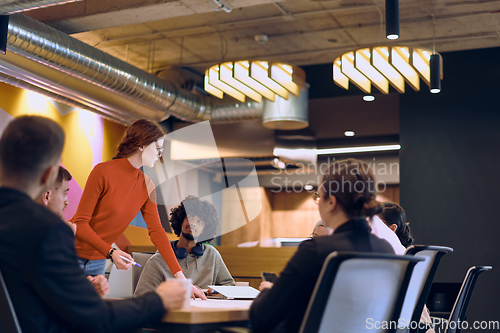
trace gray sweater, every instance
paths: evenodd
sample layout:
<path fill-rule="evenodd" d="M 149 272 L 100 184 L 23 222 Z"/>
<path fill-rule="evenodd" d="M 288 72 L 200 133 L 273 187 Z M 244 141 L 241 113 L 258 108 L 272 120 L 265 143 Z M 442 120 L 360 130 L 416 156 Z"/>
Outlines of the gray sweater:
<path fill-rule="evenodd" d="M 193 284 L 203 289 L 207 288 L 208 285 L 235 285 L 235 282 L 224 263 L 220 254 L 213 246 L 206 244 L 202 244 L 203 251 L 203 255 L 199 257 L 189 254 L 185 259 L 177 259 L 187 279 L 192 279 Z M 134 294 L 134 296 L 139 296 L 150 291 L 154 291 L 159 284 L 169 278 L 173 277 L 170 270 L 158 250 L 147 262 L 139 278 Z M 171 241 L 173 244 L 175 241 Z"/>

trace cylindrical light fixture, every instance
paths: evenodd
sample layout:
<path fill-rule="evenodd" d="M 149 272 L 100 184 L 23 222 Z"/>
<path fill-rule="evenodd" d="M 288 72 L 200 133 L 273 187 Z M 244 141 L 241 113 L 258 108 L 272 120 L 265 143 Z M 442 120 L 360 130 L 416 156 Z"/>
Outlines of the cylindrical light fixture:
<path fill-rule="evenodd" d="M 430 92 L 433 93 L 439 93 L 441 90 L 441 69 L 440 56 L 437 54 L 432 54 L 430 58 Z"/>
<path fill-rule="evenodd" d="M 399 28 L 399 0 L 386 0 L 385 3 L 386 35 L 387 39 L 394 40 L 399 38 L 400 31 Z"/>
<path fill-rule="evenodd" d="M 0 15 L 0 51 L 2 54 L 6 54 L 7 44 L 8 30 L 9 16 L 7 15 Z"/>

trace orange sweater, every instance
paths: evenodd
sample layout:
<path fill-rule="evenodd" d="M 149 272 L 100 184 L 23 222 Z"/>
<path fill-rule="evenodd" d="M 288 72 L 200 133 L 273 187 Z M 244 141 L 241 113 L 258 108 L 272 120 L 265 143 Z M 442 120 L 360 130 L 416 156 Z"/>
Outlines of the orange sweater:
<path fill-rule="evenodd" d="M 111 244 L 117 240 L 140 210 L 146 223 L 151 240 L 157 248 L 174 275 L 181 270 L 167 236 L 161 224 L 157 210 L 155 184 L 139 169 L 134 168 L 126 158 L 122 158 L 97 164 L 90 174 L 84 189 L 77 211 L 72 220 L 77 225 L 76 240 L 76 249 L 79 257 L 92 260 L 105 258 L 111 248 Z"/>

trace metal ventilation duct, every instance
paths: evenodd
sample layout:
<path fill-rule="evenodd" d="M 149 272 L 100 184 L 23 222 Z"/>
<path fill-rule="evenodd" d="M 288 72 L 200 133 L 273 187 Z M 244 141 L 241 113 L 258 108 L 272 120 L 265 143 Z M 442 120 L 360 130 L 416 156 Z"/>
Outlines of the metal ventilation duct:
<path fill-rule="evenodd" d="M 91 108 L 86 105 L 79 103 L 55 93 L 51 93 L 51 92 L 26 82 L 4 74 L 0 73 L 0 82 L 2 82 L 19 88 L 28 90 L 37 93 L 44 95 L 58 102 L 80 109 L 88 110 L 93 112 L 97 112 L 99 114 L 103 116 L 108 117 L 108 115 L 97 111 L 95 109 Z"/>
<path fill-rule="evenodd" d="M 82 0 L 62 0 L 57 1 L 51 0 L 0 0 L 0 15 L 6 15 L 42 8 L 57 5 L 67 4 L 68 3 L 82 1 Z"/>
<path fill-rule="evenodd" d="M 0 57 L 0 72 L 39 88 L 41 92 L 52 98 L 56 94 L 87 107 L 122 123 L 130 123 L 139 118 L 146 118 L 160 121 L 172 115 L 182 120 L 194 122 L 205 120 L 222 123 L 262 118 L 262 103 L 239 103 L 224 101 L 216 101 L 209 97 L 197 95 L 171 84 L 75 39 L 59 31 L 21 14 L 10 15 L 7 42 L 7 54 Z"/>

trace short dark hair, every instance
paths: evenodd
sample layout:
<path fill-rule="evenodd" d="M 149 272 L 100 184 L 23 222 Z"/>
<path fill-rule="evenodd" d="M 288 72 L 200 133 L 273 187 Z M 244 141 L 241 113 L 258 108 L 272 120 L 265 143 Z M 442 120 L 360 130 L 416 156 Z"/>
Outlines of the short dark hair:
<path fill-rule="evenodd" d="M 68 170 L 61 166 L 59 168 L 58 175 L 56 181 L 56 187 L 60 185 L 64 181 L 69 181 L 72 179 L 72 175 L 70 174 Z"/>
<path fill-rule="evenodd" d="M 197 196 L 190 195 L 183 200 L 179 206 L 171 209 L 170 220 L 172 229 L 177 236 L 180 236 L 183 222 L 187 215 L 185 205 L 188 206 L 189 215 L 197 216 L 205 222 L 204 232 L 199 236 L 197 241 L 202 242 L 211 242 L 217 234 L 220 225 L 220 221 L 218 216 L 216 207 L 208 202 L 200 200 Z"/>
<path fill-rule="evenodd" d="M 52 120 L 39 116 L 21 116 L 11 121 L 6 127 L 0 139 L 0 169 L 3 178 L 14 178 L 18 181 L 24 184 L 32 182 L 38 178 L 47 167 L 56 163 L 60 157 L 63 149 L 65 137 L 64 132 L 60 126 Z"/>

